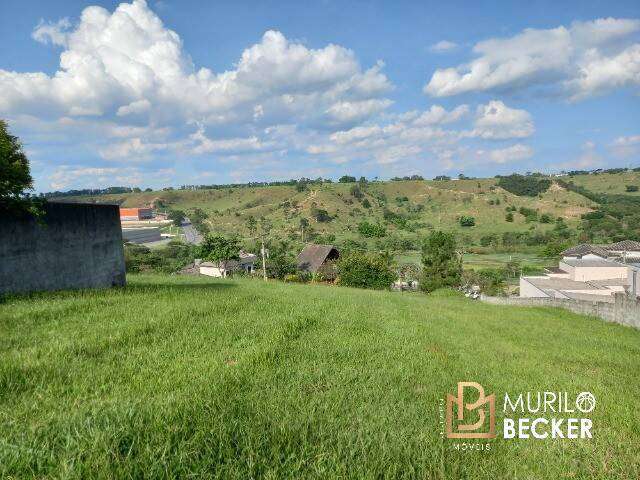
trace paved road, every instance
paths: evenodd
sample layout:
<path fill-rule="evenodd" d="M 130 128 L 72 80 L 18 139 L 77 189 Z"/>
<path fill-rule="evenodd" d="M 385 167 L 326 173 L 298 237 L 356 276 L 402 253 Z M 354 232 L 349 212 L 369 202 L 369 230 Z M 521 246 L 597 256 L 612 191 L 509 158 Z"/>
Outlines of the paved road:
<path fill-rule="evenodd" d="M 182 225 L 184 235 L 186 243 L 190 243 L 198 245 L 202 242 L 202 237 L 192 225 L 189 218 L 185 217 L 183 220 Z"/>

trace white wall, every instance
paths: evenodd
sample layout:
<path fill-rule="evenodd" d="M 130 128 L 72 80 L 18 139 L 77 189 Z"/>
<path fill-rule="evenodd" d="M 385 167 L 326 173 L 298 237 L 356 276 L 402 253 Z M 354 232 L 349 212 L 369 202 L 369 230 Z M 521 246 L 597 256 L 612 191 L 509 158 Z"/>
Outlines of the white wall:
<path fill-rule="evenodd" d="M 538 298 L 543 297 L 550 297 L 546 293 L 536 287 L 527 281 L 526 277 L 521 277 L 519 284 L 519 296 L 525 298 L 530 298 L 534 297 Z M 544 278 L 543 276 L 539 278 Z"/>
<path fill-rule="evenodd" d="M 217 267 L 204 266 L 200 266 L 199 270 L 200 274 L 219 278 L 224 277 L 224 269 Z"/>
<path fill-rule="evenodd" d="M 622 266 L 618 267 L 575 267 L 572 277 L 573 280 L 578 281 L 603 280 L 606 279 L 624 279 L 628 278 L 628 267 Z"/>

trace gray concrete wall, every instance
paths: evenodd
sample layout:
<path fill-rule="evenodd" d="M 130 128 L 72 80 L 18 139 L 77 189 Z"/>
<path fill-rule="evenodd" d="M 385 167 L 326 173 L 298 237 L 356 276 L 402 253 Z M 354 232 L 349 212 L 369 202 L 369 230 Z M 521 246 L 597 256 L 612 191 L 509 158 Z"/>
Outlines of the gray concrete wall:
<path fill-rule="evenodd" d="M 48 290 L 106 287 L 126 284 L 123 247 L 118 205 L 58 203 L 47 203 L 41 224 L 31 219 L 16 219 L 0 218 L 0 293 L 7 293 Z"/>
<path fill-rule="evenodd" d="M 594 316 L 607 321 L 640 328 L 640 299 L 620 293 L 615 293 L 613 302 L 609 302 L 592 300 L 583 300 L 548 298 L 493 297 L 481 295 L 481 300 L 488 303 L 500 305 L 531 306 L 540 306 L 557 307 L 569 310 L 575 313 Z"/>

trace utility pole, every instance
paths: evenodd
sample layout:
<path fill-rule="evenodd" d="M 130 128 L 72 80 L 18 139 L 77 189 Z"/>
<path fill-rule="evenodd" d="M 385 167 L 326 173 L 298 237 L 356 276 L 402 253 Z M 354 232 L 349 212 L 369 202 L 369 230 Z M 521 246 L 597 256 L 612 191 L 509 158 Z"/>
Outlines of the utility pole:
<path fill-rule="evenodd" d="M 267 280 L 266 269 L 265 252 L 264 239 L 265 238 L 261 237 L 261 252 L 262 260 L 263 278 L 266 283 Z"/>

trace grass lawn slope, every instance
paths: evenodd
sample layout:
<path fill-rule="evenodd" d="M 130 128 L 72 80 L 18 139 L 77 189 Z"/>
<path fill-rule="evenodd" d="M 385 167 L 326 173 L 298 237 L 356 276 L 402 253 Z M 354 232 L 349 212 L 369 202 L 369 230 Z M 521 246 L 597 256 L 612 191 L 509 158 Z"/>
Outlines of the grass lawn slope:
<path fill-rule="evenodd" d="M 128 478 L 185 476 L 220 478 L 640 478 L 640 402 L 640 331 L 557 310 L 490 306 L 455 296 L 405 294 L 243 280 L 216 280 L 182 277 L 132 276 L 127 288 L 85 292 L 42 294 L 6 299 L 0 306 L 0 477 Z M 499 427 L 503 392 L 547 390 L 594 393 L 598 401 L 593 418 L 593 440 L 492 440 L 490 451 L 457 451 L 440 434 L 439 401 L 462 380 L 476 380 L 498 397 Z"/>

